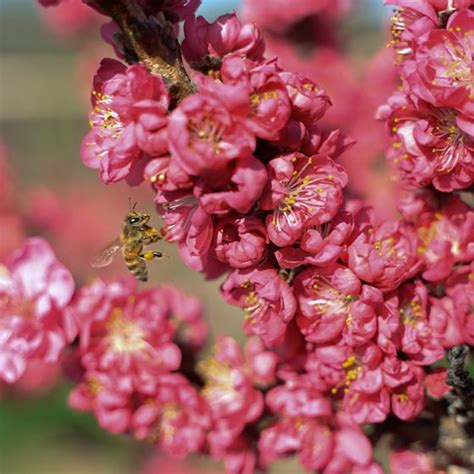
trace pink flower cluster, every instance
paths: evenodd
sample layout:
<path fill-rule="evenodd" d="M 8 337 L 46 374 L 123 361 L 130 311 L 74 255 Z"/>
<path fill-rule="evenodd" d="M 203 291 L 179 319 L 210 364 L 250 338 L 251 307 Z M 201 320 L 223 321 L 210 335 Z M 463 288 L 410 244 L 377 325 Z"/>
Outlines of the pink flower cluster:
<path fill-rule="evenodd" d="M 74 289 L 74 283 L 70 273 L 56 258 L 48 244 L 43 239 L 33 238 L 26 241 L 22 247 L 12 254 L 0 268 L 0 378 L 7 383 L 15 383 L 26 371 L 29 363 L 38 360 L 46 364 L 57 363 L 60 355 L 65 346 L 77 336 L 77 325 L 68 308 Z"/>
<path fill-rule="evenodd" d="M 78 360 L 70 363 L 79 384 L 69 399 L 73 407 L 93 412 L 104 429 L 149 440 L 174 457 L 202 451 L 225 462 L 227 473 L 251 473 L 285 456 L 296 455 L 304 468 L 330 474 L 383 472 L 372 460 L 372 446 L 360 425 L 384 422 L 391 413 L 401 420 L 415 420 L 426 406 L 427 397 L 440 398 L 450 389 L 443 382 L 444 373 L 431 367 L 454 345 L 474 342 L 472 269 L 474 213 L 458 196 L 441 194 L 472 186 L 472 12 L 465 1 L 441 12 L 441 2 L 397 0 L 401 10 L 394 16 L 393 41 L 404 85 L 379 112 L 388 122 L 394 138 L 387 157 L 399 166 L 405 187 L 399 206 L 403 219 L 380 221 L 372 210 L 343 197 L 349 178 L 337 159 L 350 143 L 338 130 L 329 130 L 320 123 L 331 103 L 325 91 L 309 78 L 282 69 L 275 59 L 266 59 L 263 39 L 255 25 L 242 25 L 235 15 L 226 15 L 211 23 L 194 15 L 195 1 L 140 2 L 149 16 L 162 12 L 173 32 L 177 21 L 185 20 L 182 48 L 196 92 L 176 103 L 164 80 L 141 64 L 126 66 L 115 60 L 104 59 L 93 81 L 91 127 L 80 150 L 85 165 L 99 170 L 101 180 L 108 184 L 123 180 L 136 184 L 145 181 L 152 187 L 166 240 L 176 243 L 186 264 L 212 278 L 227 273 L 220 292 L 228 303 L 243 308 L 245 333 L 251 337 L 242 351 L 233 338 L 219 337 L 211 354 L 188 372 L 184 357 L 201 347 L 206 332 L 195 305 L 184 301 L 174 289 L 151 289 L 138 292 L 130 282 L 95 282 L 79 291 L 68 309 L 79 329 Z M 424 464 L 426 458 L 407 455 L 408 464 Z M 405 458 L 394 455 L 394 466 L 402 466 Z"/>
<path fill-rule="evenodd" d="M 200 306 L 195 298 L 187 297 L 171 287 L 155 288 L 137 292 L 134 280 L 108 282 L 98 281 L 82 288 L 71 305 L 71 312 L 79 324 L 79 348 L 71 358 L 70 373 L 79 383 L 70 396 L 70 405 L 77 409 L 94 413 L 101 427 L 113 433 L 132 433 L 138 438 L 158 443 L 170 455 L 181 456 L 201 448 L 204 441 L 204 430 L 208 424 L 205 405 L 195 389 L 183 374 L 177 373 L 186 355 L 183 351 L 186 347 L 201 348 L 206 339 L 206 328 L 201 318 Z"/>
<path fill-rule="evenodd" d="M 392 45 L 395 52 L 402 84 L 401 90 L 393 94 L 386 105 L 379 110 L 379 116 L 386 121 L 391 138 L 390 146 L 387 152 L 387 157 L 398 173 L 403 185 L 417 188 L 431 185 L 439 191 L 449 192 L 470 187 L 474 178 L 474 91 L 473 78 L 474 56 L 474 12 L 469 9 L 470 1 L 460 2 L 450 11 L 447 20 L 441 15 L 448 7 L 427 0 L 416 2 L 394 0 L 385 2 L 400 7 L 392 18 Z"/>

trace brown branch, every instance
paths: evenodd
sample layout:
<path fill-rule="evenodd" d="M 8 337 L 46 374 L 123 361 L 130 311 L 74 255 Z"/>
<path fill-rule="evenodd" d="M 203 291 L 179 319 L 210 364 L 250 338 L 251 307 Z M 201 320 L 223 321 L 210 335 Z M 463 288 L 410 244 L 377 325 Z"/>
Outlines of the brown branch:
<path fill-rule="evenodd" d="M 147 15 L 141 6 L 134 0 L 96 0 L 96 4 L 118 25 L 122 32 L 121 39 L 128 62 L 139 62 L 145 65 L 149 71 L 162 76 L 169 89 L 173 106 L 180 102 L 186 96 L 194 92 L 194 85 L 184 69 L 179 43 L 174 33 L 172 26 L 163 15 Z"/>
<path fill-rule="evenodd" d="M 454 388 L 451 398 L 448 413 L 455 416 L 457 422 L 463 424 L 474 423 L 474 381 L 469 372 L 465 370 L 465 361 L 470 349 L 465 345 L 452 347 L 448 352 L 449 369 L 447 374 L 446 383 Z"/>

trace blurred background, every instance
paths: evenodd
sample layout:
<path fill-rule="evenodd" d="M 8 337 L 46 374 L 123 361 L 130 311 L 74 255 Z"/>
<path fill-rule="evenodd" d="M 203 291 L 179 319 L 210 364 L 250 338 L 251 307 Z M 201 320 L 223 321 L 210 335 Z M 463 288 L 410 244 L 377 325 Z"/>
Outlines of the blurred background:
<path fill-rule="evenodd" d="M 10 202 L 0 204 L 0 263 L 26 236 L 41 235 L 48 239 L 61 260 L 73 271 L 78 286 L 96 276 L 127 275 L 121 259 L 108 269 L 94 270 L 87 265 L 90 258 L 118 235 L 123 217 L 128 209 L 128 199 L 138 202 L 137 209 L 153 211 L 152 194 L 146 187 L 139 189 L 120 184 L 107 187 L 98 180 L 97 173 L 83 166 L 78 153 L 81 140 L 86 131 L 91 79 L 101 58 L 114 54 L 101 40 L 99 30 L 102 19 L 77 0 L 66 0 L 65 7 L 42 9 L 32 0 L 0 0 L 0 179 L 0 187 L 9 185 Z M 262 24 L 271 53 L 279 56 L 284 67 L 302 71 L 328 90 L 334 106 L 327 120 L 327 127 L 342 128 L 359 141 L 343 160 L 351 175 L 353 195 L 376 203 L 382 216 L 392 213 L 390 180 L 383 164 L 383 128 L 372 119 L 376 108 L 389 95 L 395 81 L 386 52 L 382 0 L 346 0 L 340 11 L 328 13 L 328 22 L 318 28 L 325 13 L 317 12 L 312 27 L 316 32 L 310 43 L 294 32 L 307 25 L 307 18 L 297 18 L 293 25 L 280 24 L 277 17 L 272 24 Z M 7 474 L 151 474 L 222 473 L 221 465 L 194 458 L 184 464 L 166 460 L 147 448 L 123 437 L 111 436 L 99 429 L 90 415 L 72 412 L 65 401 L 70 388 L 61 378 L 56 367 L 31 367 L 25 377 L 13 388 L 0 387 L 0 472 Z M 203 277 L 184 266 L 173 247 L 163 244 L 161 250 L 170 257 L 150 265 L 152 284 L 167 282 L 201 298 L 210 324 L 211 340 L 217 333 L 242 338 L 240 311 L 223 303 L 218 292 L 220 281 L 206 282 Z M 242 6 L 238 0 L 204 0 L 199 12 L 209 20 Z M 277 465 L 272 473 L 299 473 L 295 463 L 290 462 Z M 36 389 L 39 380 L 50 380 L 50 388 L 40 393 Z M 247 5 L 246 16 L 259 22 Z"/>

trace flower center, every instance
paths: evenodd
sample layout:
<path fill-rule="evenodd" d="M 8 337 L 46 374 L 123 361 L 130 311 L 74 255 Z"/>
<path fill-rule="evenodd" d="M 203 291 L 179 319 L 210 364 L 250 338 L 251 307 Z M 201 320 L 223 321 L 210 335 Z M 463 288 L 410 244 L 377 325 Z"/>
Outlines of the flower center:
<path fill-rule="evenodd" d="M 4 295 L 0 297 L 0 306 L 1 314 L 11 315 L 18 316 L 25 320 L 33 320 L 35 317 L 35 304 L 31 299 L 18 297 L 8 295 Z"/>
<path fill-rule="evenodd" d="M 289 179 L 280 181 L 280 184 L 287 188 L 288 194 L 283 197 L 274 211 L 272 223 L 278 230 L 281 230 L 281 219 L 284 219 L 289 227 L 296 227 L 307 220 L 313 217 L 318 208 L 324 204 L 324 199 L 326 195 L 324 187 L 322 185 L 322 178 L 306 174 L 313 162 L 312 158 L 293 156 L 291 160 L 295 164 L 299 160 L 306 160 L 302 166 L 298 163 L 299 170 L 296 166 Z M 326 177 L 331 182 L 335 179 L 331 174 Z"/>
<path fill-rule="evenodd" d="M 406 256 L 402 245 L 399 245 L 400 243 L 395 237 L 391 236 L 390 237 L 380 240 L 375 241 L 374 247 L 380 257 L 389 258 L 405 261 L 406 260 Z"/>
<path fill-rule="evenodd" d="M 404 305 L 400 310 L 400 316 L 403 324 L 409 326 L 416 327 L 419 320 L 423 318 L 422 307 L 419 301 L 414 299 L 409 303 Z"/>
<path fill-rule="evenodd" d="M 468 138 L 466 134 L 460 130 L 456 124 L 456 115 L 454 111 L 443 108 L 438 108 L 434 113 L 438 121 L 437 125 L 432 128 L 432 135 L 441 141 L 442 145 L 432 149 L 432 152 L 436 154 L 437 160 L 436 173 L 442 173 L 451 172 L 465 153 L 465 142 Z"/>
<path fill-rule="evenodd" d="M 214 402 L 224 405 L 233 402 L 236 398 L 240 397 L 239 393 L 234 389 L 232 377 L 232 369 L 224 363 L 218 361 L 213 357 L 211 356 L 199 362 L 197 368 L 198 371 L 206 381 L 205 385 L 201 392 L 205 398 Z"/>
<path fill-rule="evenodd" d="M 121 308 L 114 308 L 112 312 L 112 316 L 107 325 L 107 329 L 108 333 L 107 340 L 112 350 L 118 353 L 133 353 L 144 349 L 147 345 L 146 341 L 144 340 L 145 334 L 138 324 L 132 322 L 126 319 Z"/>
<path fill-rule="evenodd" d="M 442 67 L 437 70 L 438 74 L 433 81 L 434 85 L 448 86 L 452 85 L 456 86 L 460 86 L 464 85 L 472 91 L 474 88 L 474 78 L 472 70 L 472 38 L 474 33 L 472 31 L 466 32 L 461 36 L 461 27 L 451 28 L 448 31 L 456 36 L 456 42 L 446 40 L 445 45 L 444 52 L 439 56 L 442 62 Z"/>
<path fill-rule="evenodd" d="M 221 146 L 222 137 L 224 130 L 224 125 L 217 123 L 208 117 L 203 117 L 200 121 L 196 121 L 191 119 L 189 129 L 192 134 L 200 141 L 208 142 L 211 147 L 214 153 L 219 154 L 221 151 Z"/>
<path fill-rule="evenodd" d="M 159 429 L 160 437 L 164 438 L 169 440 L 173 438 L 176 432 L 176 428 L 173 423 L 180 415 L 180 410 L 177 404 L 171 402 L 164 405 L 160 413 L 160 425 Z"/>
<path fill-rule="evenodd" d="M 346 322 L 349 326 L 352 321 L 352 317 L 350 314 L 350 309 L 352 304 L 356 299 L 354 295 L 343 293 L 332 286 L 325 276 L 317 274 L 315 277 L 312 288 L 316 294 L 311 303 L 320 316 L 329 315 L 335 315 L 346 314 L 347 318 Z"/>
<path fill-rule="evenodd" d="M 332 394 L 336 394 L 342 383 L 344 386 L 343 392 L 348 394 L 349 388 L 357 378 L 362 370 L 362 366 L 358 365 L 357 356 L 353 355 L 348 357 L 345 361 L 341 363 L 341 368 L 344 370 L 345 374 L 344 380 L 330 390 Z"/>
<path fill-rule="evenodd" d="M 111 108 L 110 105 L 112 101 L 112 98 L 99 92 L 93 91 L 93 94 L 96 98 L 95 106 L 91 116 L 90 125 L 92 127 L 97 127 L 103 137 L 118 139 L 122 135 L 124 128 L 123 124 L 118 113 Z"/>
<path fill-rule="evenodd" d="M 279 97 L 276 91 L 270 91 L 272 92 L 255 93 L 251 95 L 250 100 L 251 107 L 253 112 L 257 111 L 262 102 L 265 102 L 271 100 L 275 100 Z"/>
<path fill-rule="evenodd" d="M 388 45 L 388 46 L 393 48 L 396 54 L 395 58 L 397 63 L 400 63 L 405 57 L 413 52 L 408 43 L 401 38 L 406 29 L 417 19 L 417 15 L 409 10 L 401 9 L 396 11 L 395 11 L 390 20 L 391 24 L 391 34 L 392 38 Z"/>

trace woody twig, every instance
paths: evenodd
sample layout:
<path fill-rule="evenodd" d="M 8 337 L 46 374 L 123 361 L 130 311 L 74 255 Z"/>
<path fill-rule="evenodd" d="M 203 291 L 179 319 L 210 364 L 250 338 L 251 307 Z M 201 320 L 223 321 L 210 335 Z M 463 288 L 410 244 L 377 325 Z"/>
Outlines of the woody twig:
<path fill-rule="evenodd" d="M 120 38 L 128 63 L 139 62 L 145 65 L 151 72 L 161 75 L 169 89 L 173 107 L 185 97 L 194 92 L 193 84 L 186 72 L 182 60 L 180 47 L 172 26 L 162 13 L 155 15 L 148 15 L 136 0 L 96 0 L 96 3 L 104 13 L 111 17 L 121 30 Z"/>

